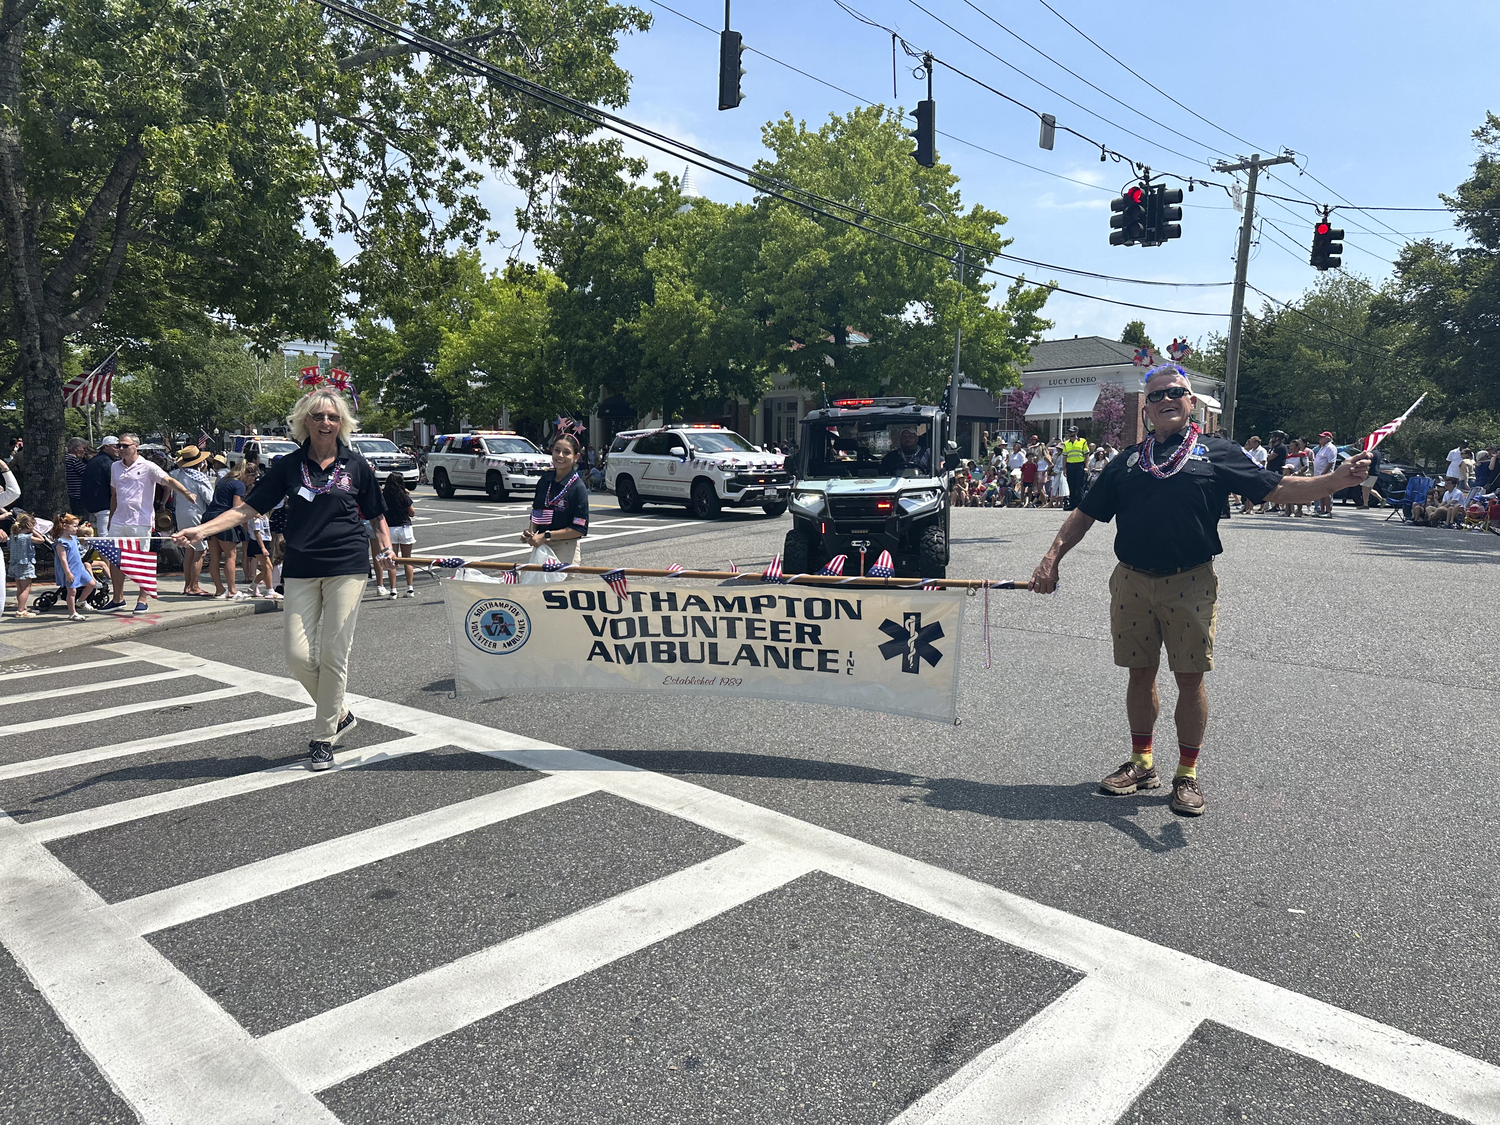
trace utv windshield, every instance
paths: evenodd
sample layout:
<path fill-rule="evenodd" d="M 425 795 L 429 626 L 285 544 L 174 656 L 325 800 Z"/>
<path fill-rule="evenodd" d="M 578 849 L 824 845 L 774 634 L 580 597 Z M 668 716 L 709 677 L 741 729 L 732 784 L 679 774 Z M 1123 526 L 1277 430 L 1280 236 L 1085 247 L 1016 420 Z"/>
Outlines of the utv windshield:
<path fill-rule="evenodd" d="M 695 450 L 702 453 L 741 452 L 753 452 L 753 446 L 738 434 L 731 431 L 716 431 L 712 432 L 694 431 L 687 435 Z"/>
<path fill-rule="evenodd" d="M 818 421 L 804 426 L 805 475 L 809 478 L 931 477 L 931 427 L 926 421 L 907 415 L 899 419 L 871 417 L 845 422 Z"/>

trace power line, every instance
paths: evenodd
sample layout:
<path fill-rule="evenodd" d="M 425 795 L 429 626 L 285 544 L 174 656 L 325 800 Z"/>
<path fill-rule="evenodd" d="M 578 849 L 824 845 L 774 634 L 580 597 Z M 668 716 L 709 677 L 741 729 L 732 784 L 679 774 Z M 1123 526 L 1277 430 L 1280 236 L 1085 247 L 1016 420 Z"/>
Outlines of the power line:
<path fill-rule="evenodd" d="M 1366 346 L 1366 338 L 1356 336 L 1332 323 L 1307 313 L 1293 304 L 1279 300 L 1253 285 L 1247 286 L 1270 303 L 1357 343 L 1343 344 L 1314 336 L 1317 339 L 1382 359 L 1389 359 L 1395 354 L 1393 350 L 1383 345 L 1375 344 L 1371 347 Z"/>
<path fill-rule="evenodd" d="M 1229 158 L 1231 154 L 1184 133 L 1151 116 L 1138 108 L 1116 97 L 1046 53 L 999 21 L 970 0 L 962 0 L 966 5 L 1028 48 L 1065 72 L 1117 104 L 1188 142 Z"/>
<path fill-rule="evenodd" d="M 1126 71 L 1182 109 L 1211 127 L 1255 151 L 1268 151 L 1267 146 L 1259 146 L 1220 126 L 1192 109 L 1152 82 L 1109 51 L 1065 17 L 1046 0 L 1037 0 L 1065 24 Z"/>
<path fill-rule="evenodd" d="M 861 219 L 870 219 L 959 247 L 965 244 L 822 197 L 760 173 L 542 85 L 465 51 L 412 30 L 344 0 L 316 0 L 321 6 L 445 61 L 457 69 L 543 103 L 586 122 L 738 182 L 761 194 L 922 253 L 950 261 L 954 259 L 945 251 L 911 242 L 883 230 L 866 226 Z M 1068 289 L 1049 282 L 1039 282 L 984 266 L 974 266 L 979 271 L 1028 285 L 1122 307 L 1190 316 L 1225 316 L 1225 313 L 1164 308 L 1114 299 Z M 809 198 L 857 215 L 854 219 L 809 202 Z M 985 257 L 989 252 L 980 247 L 969 247 Z"/>

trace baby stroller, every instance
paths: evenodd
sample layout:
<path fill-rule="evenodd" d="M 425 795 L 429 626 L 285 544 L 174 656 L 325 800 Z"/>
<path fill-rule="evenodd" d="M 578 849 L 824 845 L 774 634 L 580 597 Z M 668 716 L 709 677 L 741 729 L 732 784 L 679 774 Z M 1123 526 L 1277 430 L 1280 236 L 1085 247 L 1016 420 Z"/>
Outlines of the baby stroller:
<path fill-rule="evenodd" d="M 109 572 L 98 558 L 97 554 L 91 551 L 84 556 L 85 565 L 90 568 L 96 584 L 94 593 L 84 601 L 95 610 L 101 610 L 110 603 L 112 596 Z M 66 592 L 60 585 L 53 589 L 34 595 L 30 603 L 30 608 L 37 613 L 45 613 L 61 601 L 66 608 Z M 48 535 L 46 541 L 49 548 L 54 542 Z"/>

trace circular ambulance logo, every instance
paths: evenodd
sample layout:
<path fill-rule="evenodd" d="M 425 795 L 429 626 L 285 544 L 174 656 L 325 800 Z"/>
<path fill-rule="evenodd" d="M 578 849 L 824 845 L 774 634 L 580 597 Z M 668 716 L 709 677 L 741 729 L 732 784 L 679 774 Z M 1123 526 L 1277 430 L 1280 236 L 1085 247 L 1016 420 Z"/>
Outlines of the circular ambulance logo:
<path fill-rule="evenodd" d="M 476 602 L 467 613 L 464 631 L 477 649 L 495 655 L 505 655 L 520 649 L 530 637 L 530 622 L 525 610 L 513 601 L 497 598 Z"/>

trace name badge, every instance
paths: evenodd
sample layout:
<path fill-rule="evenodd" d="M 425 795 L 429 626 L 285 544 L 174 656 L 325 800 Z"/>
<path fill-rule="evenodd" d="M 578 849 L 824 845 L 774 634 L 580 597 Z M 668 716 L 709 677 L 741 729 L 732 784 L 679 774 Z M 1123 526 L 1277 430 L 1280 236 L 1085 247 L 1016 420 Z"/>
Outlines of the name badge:
<path fill-rule="evenodd" d="M 315 494 L 307 486 L 303 486 L 298 489 L 298 496 L 304 500 L 309 502 L 315 500 Z"/>

